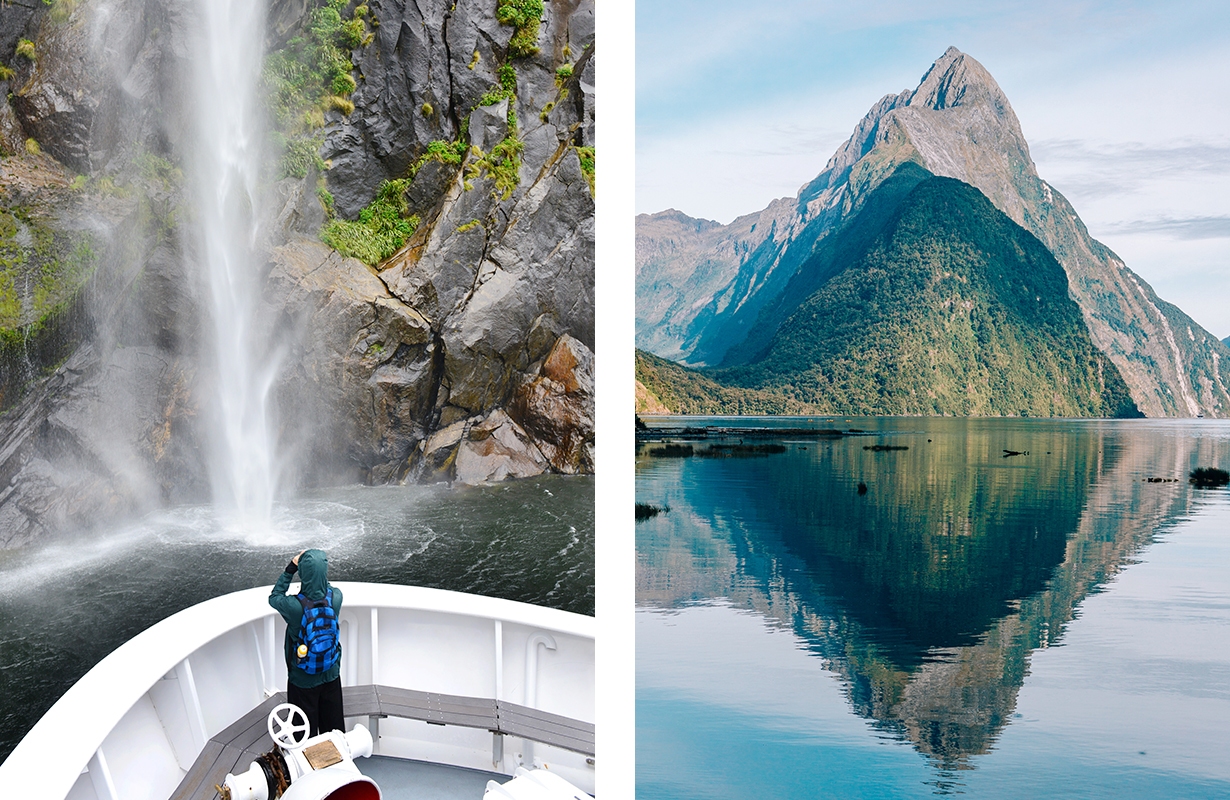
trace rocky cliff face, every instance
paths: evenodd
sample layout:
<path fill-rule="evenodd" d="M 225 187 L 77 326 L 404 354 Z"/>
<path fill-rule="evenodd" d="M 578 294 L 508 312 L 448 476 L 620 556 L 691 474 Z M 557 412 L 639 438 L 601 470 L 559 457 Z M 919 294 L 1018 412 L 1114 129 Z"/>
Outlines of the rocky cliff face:
<path fill-rule="evenodd" d="M 309 115 L 314 167 L 282 180 L 270 163 L 261 320 L 269 350 L 284 354 L 274 391 L 287 486 L 343 481 L 449 480 L 473 483 L 552 472 L 584 473 L 593 471 L 594 26 L 592 0 L 545 3 L 531 24 L 500 22 L 500 0 L 433 0 L 418 4 L 373 0 L 340 8 L 367 33 L 347 44 L 352 93 Z M 14 276 L 32 273 L 36 223 L 47 228 L 50 253 L 70 254 L 88 232 L 90 251 L 56 308 L 78 303 L 82 323 L 57 336 L 61 350 L 36 362 L 5 396 L 0 441 L 0 548 L 175 502 L 208 500 L 206 410 L 213 382 L 204 354 L 207 325 L 183 171 L 189 139 L 186 100 L 195 5 L 185 0 L 58 0 L 50 6 L 5 10 L 0 30 L 0 85 L 12 98 L 0 108 L 0 210 L 20 221 L 2 244 L 21 257 Z M 388 182 L 395 182 L 404 213 L 418 222 L 407 244 L 374 266 L 342 255 L 317 238 L 329 215 L 354 220 Z M 269 51 L 306 37 L 324 0 L 274 0 L 269 8 Z M 20 340 L 32 329 L 28 315 L 3 324 Z M 444 143 L 454 157 L 432 157 Z"/>
<path fill-rule="evenodd" d="M 665 242 L 685 242 L 680 233 L 692 223 L 673 212 L 638 218 L 637 299 L 648 311 L 638 311 L 638 345 L 692 363 L 720 364 L 755 326 L 781 321 L 758 321 L 762 308 L 774 302 L 819 240 L 831 235 L 860 208 L 867 195 L 901 164 L 910 160 L 938 176 L 955 178 L 980 189 L 1001 211 L 1042 240 L 1068 273 L 1071 294 L 1080 307 L 1093 340 L 1121 371 L 1140 410 L 1150 416 L 1230 416 L 1230 375 L 1225 364 L 1230 351 L 1176 308 L 1163 301 L 1113 253 L 1090 236 L 1068 201 L 1038 177 L 1011 106 L 988 72 L 975 60 L 951 47 L 928 71 L 917 89 L 883 97 L 870 111 L 816 179 L 802 188 L 794 200 L 778 200 L 760 213 L 743 217 L 728 226 L 710 226 L 676 258 L 664 258 Z M 688 265 L 704 265 L 704 281 L 687 277 Z"/>

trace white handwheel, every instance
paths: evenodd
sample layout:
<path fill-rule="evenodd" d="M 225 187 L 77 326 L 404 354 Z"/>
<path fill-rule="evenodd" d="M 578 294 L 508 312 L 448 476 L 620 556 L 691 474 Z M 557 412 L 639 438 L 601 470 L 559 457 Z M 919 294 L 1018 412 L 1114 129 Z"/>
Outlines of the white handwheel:
<path fill-rule="evenodd" d="M 268 732 L 275 743 L 285 749 L 290 750 L 298 750 L 306 741 L 310 732 L 310 725 L 305 712 L 294 704 L 284 703 L 276 707 L 271 711 L 267 720 Z"/>

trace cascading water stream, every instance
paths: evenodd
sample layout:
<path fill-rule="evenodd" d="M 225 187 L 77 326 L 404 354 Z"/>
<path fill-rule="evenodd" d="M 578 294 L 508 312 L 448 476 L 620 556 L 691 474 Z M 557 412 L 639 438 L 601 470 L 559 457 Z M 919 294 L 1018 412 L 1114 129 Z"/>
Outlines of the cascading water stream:
<path fill-rule="evenodd" d="M 275 433 L 270 410 L 270 393 L 278 368 L 278 359 L 257 341 L 257 302 L 260 291 L 257 245 L 261 217 L 259 179 L 262 162 L 263 130 L 259 87 L 266 5 L 258 0 L 204 0 L 195 6 L 200 17 L 199 52 L 195 56 L 194 105 L 196 119 L 195 180 L 198 220 L 198 254 L 211 306 L 216 374 L 210 471 L 214 499 L 219 511 L 244 528 L 264 527 L 269 523 L 276 486 Z"/>

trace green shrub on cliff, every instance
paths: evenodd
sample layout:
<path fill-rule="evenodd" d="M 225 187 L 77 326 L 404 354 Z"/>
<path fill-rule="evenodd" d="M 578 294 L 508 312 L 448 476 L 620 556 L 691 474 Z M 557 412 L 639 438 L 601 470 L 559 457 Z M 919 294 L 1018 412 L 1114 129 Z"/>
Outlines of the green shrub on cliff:
<path fill-rule="evenodd" d="M 497 19 L 504 24 L 514 26 L 516 30 L 510 40 L 508 48 L 510 57 L 525 56 L 538 52 L 537 42 L 541 18 L 544 10 L 542 0 L 499 0 L 497 11 Z"/>
<path fill-rule="evenodd" d="M 357 221 L 337 220 L 330 221 L 321 232 L 321 240 L 344 255 L 356 257 L 373 267 L 388 258 L 401 248 L 417 228 L 419 221 L 418 216 L 407 216 L 408 210 L 403 195 L 409 184 L 408 179 L 383 182 L 373 202 L 361 211 Z"/>
<path fill-rule="evenodd" d="M 499 67 L 498 71 L 499 85 L 511 93 L 515 93 L 517 86 L 517 78 L 515 69 L 511 64 L 505 63 Z"/>
<path fill-rule="evenodd" d="M 468 148 L 464 141 L 450 142 L 442 140 L 436 140 L 429 143 L 426 150 L 421 157 L 412 164 L 408 172 L 408 178 L 412 180 L 423 166 L 430 161 L 437 161 L 445 164 L 460 165 Z"/>
<path fill-rule="evenodd" d="M 346 0 L 327 0 L 309 12 L 305 35 L 292 38 L 281 48 L 266 56 L 263 79 L 273 103 L 273 115 L 278 128 L 290 136 L 306 133 L 323 124 L 320 109 L 337 108 L 348 114 L 354 107 L 346 97 L 358 87 L 351 72 L 355 69 L 346 51 L 368 44 L 372 36 L 366 32 L 363 13 L 357 9 L 352 19 L 343 21 L 339 10 L 346 6 Z"/>
<path fill-rule="evenodd" d="M 341 23 L 338 29 L 337 40 L 340 45 L 347 49 L 354 49 L 359 47 L 363 44 L 367 34 L 362 18 L 355 18 Z"/>
<path fill-rule="evenodd" d="M 591 191 L 592 196 L 595 192 L 595 176 L 596 172 L 595 155 L 595 148 L 591 146 L 589 147 L 576 147 L 582 170 L 586 177 Z"/>
<path fill-rule="evenodd" d="M 302 179 L 313 169 L 322 173 L 326 165 L 317 152 L 324 141 L 321 135 L 289 138 L 279 132 L 274 132 L 271 137 L 281 154 L 277 177 L 281 178 L 292 177 Z"/>
<path fill-rule="evenodd" d="M 354 78 L 350 74 L 346 73 L 335 77 L 330 87 L 334 95 L 346 96 L 352 93 L 357 89 L 357 84 Z"/>
<path fill-rule="evenodd" d="M 348 116 L 354 111 L 355 107 L 354 103 L 347 98 L 335 95 L 330 95 L 326 100 L 326 105 L 328 108 L 335 109 Z"/>
<path fill-rule="evenodd" d="M 476 147 L 471 148 L 477 158 L 466 170 L 466 189 L 472 188 L 471 180 L 489 175 L 494 179 L 495 185 L 492 194 L 503 200 L 508 199 L 518 184 L 521 165 L 521 153 L 524 147 L 523 142 L 511 135 L 492 148 L 491 153 L 484 153 Z"/>
<path fill-rule="evenodd" d="M 79 4 L 80 0 L 44 0 L 44 3 L 52 7 L 47 14 L 52 23 L 61 23 L 66 22 Z"/>
<path fill-rule="evenodd" d="M 477 104 L 478 107 L 495 105 L 504 100 L 513 98 L 513 91 L 502 87 L 495 87 L 481 95 Z"/>

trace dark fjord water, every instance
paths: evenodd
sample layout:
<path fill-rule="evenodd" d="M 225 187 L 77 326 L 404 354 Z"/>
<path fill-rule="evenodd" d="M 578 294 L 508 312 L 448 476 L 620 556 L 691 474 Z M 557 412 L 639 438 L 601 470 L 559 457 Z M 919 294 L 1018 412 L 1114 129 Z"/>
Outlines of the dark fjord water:
<path fill-rule="evenodd" d="M 591 615 L 594 611 L 594 480 L 590 477 L 544 477 L 488 487 L 355 487 L 335 489 L 276 508 L 273 529 L 254 531 L 227 529 L 207 506 L 173 509 L 123 529 L 81 540 L 0 555 L 0 761 L 69 686 L 118 645 L 167 616 L 205 599 L 258 585 L 272 585 L 291 556 L 307 546 L 328 551 L 331 579 L 426 586 L 510 599 Z"/>
<path fill-rule="evenodd" d="M 1186 477 L 1196 466 L 1230 467 L 1230 423 L 1205 420 L 1080 421 L 1076 420 L 833 419 L 757 421 L 768 425 L 866 430 L 866 435 L 827 440 L 781 437 L 784 453 L 702 458 L 707 443 L 694 442 L 694 456 L 666 455 L 657 441 L 637 444 L 636 500 L 670 509 L 637 524 L 637 799 L 806 797 L 905 798 L 952 794 L 990 798 L 1209 798 L 1230 796 L 1230 491 L 1189 487 Z M 733 419 L 657 418 L 651 426 L 731 424 Z"/>

